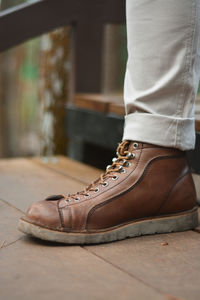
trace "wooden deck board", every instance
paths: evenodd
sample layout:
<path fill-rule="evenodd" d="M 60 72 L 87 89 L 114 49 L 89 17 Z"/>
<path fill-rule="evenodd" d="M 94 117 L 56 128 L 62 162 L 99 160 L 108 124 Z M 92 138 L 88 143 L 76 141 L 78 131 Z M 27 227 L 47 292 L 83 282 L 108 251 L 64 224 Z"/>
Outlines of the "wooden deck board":
<path fill-rule="evenodd" d="M 66 194 L 75 192 L 80 189 L 82 189 L 85 185 L 79 181 L 69 178 L 50 169 L 43 167 L 31 160 L 27 159 L 14 159 L 10 160 L 0 160 L 0 199 L 5 200 L 19 209 L 25 211 L 32 202 L 41 200 L 52 194 Z"/>
<path fill-rule="evenodd" d="M 13 243 L 18 240 L 22 236 L 20 232 L 17 229 L 18 221 L 22 214 L 20 211 L 4 202 L 0 200 L 0 250 L 4 247 L 8 246 L 8 245 Z"/>
<path fill-rule="evenodd" d="M 49 161 L 44 163 L 39 159 L 22 159 L 0 160 L 0 269 L 4 271 L 0 277 L 0 287 L 2 299 L 9 300 L 13 298 L 23 300 L 28 299 L 49 300 L 57 298 L 75 299 L 126 299 L 137 300 L 176 299 L 194 300 L 199 299 L 200 289 L 199 285 L 200 269 L 199 252 L 200 246 L 200 234 L 193 231 L 181 233 L 140 237 L 119 242 L 95 246 L 82 247 L 57 245 L 40 241 L 26 237 L 16 230 L 18 219 L 32 202 L 42 199 L 50 194 L 74 192 L 82 188 L 92 180 L 98 177 L 101 171 L 59 156 L 57 163 Z M 167 242 L 168 246 L 161 246 L 161 242 Z"/>
<path fill-rule="evenodd" d="M 118 115 L 123 116 L 125 115 L 125 111 L 123 99 L 123 95 L 118 93 L 116 94 L 98 94 L 88 93 L 85 93 L 81 94 L 76 94 L 75 97 L 74 102 L 76 106 L 80 108 L 87 109 L 100 112 L 103 113 L 113 113 Z"/>
<path fill-rule="evenodd" d="M 14 299 L 27 299 L 50 300 L 61 299 L 80 300 L 107 299 L 112 299 L 127 300 L 125 299 L 155 300 L 168 299 L 154 289 L 143 284 L 143 283 L 120 270 L 80 247 L 64 246 L 57 246 L 46 243 L 41 243 L 32 239 L 24 238 L 7 248 L 0 249 L 0 269 L 3 270 L 3 275 L 0 280 L 1 299 L 7 300 Z"/>
<path fill-rule="evenodd" d="M 41 166 L 49 168 L 72 179 L 87 185 L 89 184 L 99 177 L 102 172 L 102 170 L 97 169 L 74 160 L 61 156 L 57 156 L 55 160 L 50 159 L 48 160 L 37 157 L 38 158 L 33 158 L 33 161 L 39 163 Z"/>
<path fill-rule="evenodd" d="M 99 94 L 89 93 L 83 93 L 81 94 L 76 94 L 74 98 L 74 102 L 76 106 L 76 107 L 96 111 L 103 113 L 113 113 L 122 116 L 126 115 L 125 114 L 125 110 L 124 103 L 123 94 L 117 93 L 116 95 L 115 93 L 111 94 L 105 94 L 97 93 Z M 197 132 L 200 131 L 200 97 L 197 97 L 195 105 L 195 128 Z"/>
<path fill-rule="evenodd" d="M 0 201 L 0 246 L 0 268 L 2 272 L 2 276 L 0 276 L 0 284 L 1 298 L 5 300 L 16 299 L 28 299 L 49 300 L 57 298 L 72 299 L 114 299 L 142 299 L 163 300 L 168 298 L 157 290 L 141 282 L 141 281 L 100 258 L 82 247 L 76 246 L 67 246 L 44 242 L 30 238 L 17 231 L 16 227 L 19 217 L 23 214 L 19 209 L 24 211 L 31 202 L 37 200 L 53 190 L 60 193 L 60 189 L 67 188 L 71 191 L 82 186 L 79 180 L 72 179 L 65 175 L 62 169 L 62 174 L 58 172 L 57 166 L 55 170 L 47 164 L 44 166 L 39 163 L 29 159 L 14 159 L 12 160 L 0 161 L 0 197 L 5 200 Z M 64 164 L 68 165 L 69 161 L 67 159 Z M 89 167 L 85 166 L 86 172 Z"/>
<path fill-rule="evenodd" d="M 200 287 L 199 283 L 200 273 L 200 262 L 199 258 L 200 240 L 200 234 L 193 231 L 189 231 L 185 232 L 168 234 L 163 234 L 152 236 L 147 236 L 121 241 L 116 243 L 97 246 L 91 246 L 87 247 L 88 250 L 116 266 L 141 280 L 145 283 L 157 289 L 166 294 L 170 294 L 182 299 L 193 300 L 199 300 Z M 168 245 L 164 246 L 160 244 L 167 241 Z"/>

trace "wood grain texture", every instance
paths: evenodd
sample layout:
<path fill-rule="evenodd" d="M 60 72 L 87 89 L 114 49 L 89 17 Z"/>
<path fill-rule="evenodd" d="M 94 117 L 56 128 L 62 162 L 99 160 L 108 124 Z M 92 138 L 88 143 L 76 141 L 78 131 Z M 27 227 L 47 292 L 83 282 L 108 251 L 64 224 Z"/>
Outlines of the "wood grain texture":
<path fill-rule="evenodd" d="M 132 275 L 138 278 L 148 285 L 158 289 L 162 292 L 180 298 L 187 300 L 199 300 L 200 286 L 199 287 L 200 269 L 199 251 L 200 247 L 200 236 L 198 233 L 191 231 L 185 232 L 159 235 L 147 236 L 126 240 L 116 243 L 98 246 L 91 246 L 87 247 L 88 251 L 95 254 Z M 166 242 L 169 244 L 162 247 L 162 242 Z"/>
<path fill-rule="evenodd" d="M 8 246 L 8 245 L 13 243 L 18 240 L 21 236 L 21 234 L 17 229 L 18 222 L 19 218 L 23 215 L 23 213 L 1 200 L 0 201 L 0 250 L 4 247 Z"/>
<path fill-rule="evenodd" d="M 98 175 L 101 171 L 70 160 L 63 157 L 58 157 L 57 163 L 50 161 L 43 163 L 38 158 L 26 159 L 21 158 L 6 160 L 0 160 L 0 200 L 0 222 L 0 268 L 3 272 L 0 281 L 1 298 L 5 300 L 16 299 L 25 299 L 52 300 L 56 298 L 73 299 L 92 299 L 147 300 L 175 299 L 198 300 L 200 291 L 199 285 L 200 267 L 199 253 L 200 245 L 200 234 L 193 231 L 169 234 L 146 236 L 138 238 L 129 239 L 119 242 L 94 246 L 81 247 L 77 246 L 67 246 L 44 242 L 27 237 L 16 230 L 18 220 L 23 213 L 19 209 L 24 211 L 31 202 L 39 200 L 51 193 L 60 193 L 65 189 L 72 192 L 83 187 L 85 183 L 89 182 L 91 176 Z"/>
<path fill-rule="evenodd" d="M 0 251 L 0 269 L 4 271 L 0 281 L 1 298 L 5 300 L 14 298 L 17 299 L 40 299 L 44 300 L 65 299 L 75 300 L 80 299 L 84 300 L 92 299 L 118 299 L 122 300 L 126 299 L 157 300 L 166 299 L 163 295 L 152 288 L 144 285 L 143 283 L 120 270 L 80 247 L 67 246 L 56 246 L 52 244 L 39 242 L 35 240 L 27 238 L 23 238 L 22 240 Z"/>
<path fill-rule="evenodd" d="M 122 103 L 109 103 L 109 113 L 113 113 L 117 115 L 124 116 L 125 116 L 125 109 L 123 101 Z"/>
<path fill-rule="evenodd" d="M 113 94 L 93 93 L 77 93 L 74 98 L 74 104 L 78 107 L 80 108 L 92 110 L 104 113 L 113 113 L 122 116 L 126 115 L 125 114 L 125 108 L 124 104 L 123 95 L 122 94 L 118 94 L 112 93 Z M 195 119 L 195 128 L 197 132 L 200 131 L 200 102 L 198 98 L 196 102 Z"/>
<path fill-rule="evenodd" d="M 104 113 L 107 113 L 108 111 L 108 107 L 109 103 L 107 99 L 99 94 L 76 94 L 74 99 L 74 103 L 77 107 L 87 109 L 96 111 Z"/>
<path fill-rule="evenodd" d="M 98 169 L 74 160 L 67 158 L 63 156 L 56 156 L 55 159 L 46 159 L 38 157 L 32 159 L 33 161 L 46 168 L 49 168 L 74 180 L 83 184 L 89 185 L 87 184 L 89 184 L 95 180 L 101 175 L 103 171 Z"/>
<path fill-rule="evenodd" d="M 198 132 L 200 132 L 200 120 L 195 120 L 195 130 Z"/>
<path fill-rule="evenodd" d="M 87 109 L 104 113 L 113 113 L 119 115 L 124 115 L 125 113 L 124 105 L 123 100 L 123 96 L 120 94 L 101 94 L 95 93 L 97 94 L 91 93 L 83 93 L 79 94 L 76 94 L 74 99 L 74 103 L 77 107 L 85 109 Z"/>
<path fill-rule="evenodd" d="M 0 160 L 0 199 L 6 200 L 6 201 L 24 212 L 32 202 L 41 200 L 52 194 L 64 194 L 73 193 L 84 188 L 85 185 L 81 183 L 56 172 L 50 169 L 44 168 L 30 159 L 26 159 L 20 158 L 21 159 Z"/>
<path fill-rule="evenodd" d="M 197 95 L 195 106 L 195 128 L 197 132 L 200 132 L 200 97 L 198 96 Z"/>

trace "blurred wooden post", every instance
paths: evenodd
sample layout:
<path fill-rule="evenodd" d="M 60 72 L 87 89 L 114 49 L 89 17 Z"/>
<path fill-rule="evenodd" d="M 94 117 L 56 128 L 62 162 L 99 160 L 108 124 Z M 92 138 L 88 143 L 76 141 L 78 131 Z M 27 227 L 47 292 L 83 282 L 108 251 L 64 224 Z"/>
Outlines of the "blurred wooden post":
<path fill-rule="evenodd" d="M 41 135 L 41 155 L 45 155 L 66 154 L 66 145 L 65 122 L 65 110 L 66 104 L 69 94 L 69 77 L 68 75 L 71 67 L 69 59 L 70 43 L 70 27 L 64 27 L 56 30 L 48 34 L 43 35 L 41 39 L 40 75 L 39 86 L 40 113 Z"/>

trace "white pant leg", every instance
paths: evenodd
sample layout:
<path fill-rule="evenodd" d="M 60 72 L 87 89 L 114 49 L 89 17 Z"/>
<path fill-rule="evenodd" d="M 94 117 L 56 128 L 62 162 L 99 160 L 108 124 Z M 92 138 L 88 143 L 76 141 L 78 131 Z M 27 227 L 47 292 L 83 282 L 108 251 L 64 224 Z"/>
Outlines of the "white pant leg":
<path fill-rule="evenodd" d="M 200 0 L 127 0 L 127 26 L 128 48 L 128 60 L 125 78 L 124 95 L 126 111 L 124 133 L 123 139 L 134 140 L 165 146 L 173 147 L 185 150 L 194 148 L 195 141 L 194 118 L 194 105 L 199 81 L 200 71 Z"/>

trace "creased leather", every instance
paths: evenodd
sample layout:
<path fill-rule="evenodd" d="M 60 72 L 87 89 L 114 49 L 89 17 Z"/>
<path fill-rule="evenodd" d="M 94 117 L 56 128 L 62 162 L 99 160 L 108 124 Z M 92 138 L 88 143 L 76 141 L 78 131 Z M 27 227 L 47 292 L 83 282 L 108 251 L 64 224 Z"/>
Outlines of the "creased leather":
<path fill-rule="evenodd" d="M 41 201 L 33 204 L 29 209 L 26 215 L 25 219 L 35 224 L 56 230 L 71 232 L 95 232 L 100 231 L 131 222 L 136 220 L 177 213 L 192 209 L 196 204 L 196 194 L 193 182 L 187 162 L 185 152 L 172 148 L 161 147 L 142 143 L 138 143 L 137 149 L 133 149 L 133 142 L 129 142 L 128 149 L 126 149 L 127 144 L 123 144 L 125 150 L 135 154 L 134 158 L 127 160 L 131 165 L 124 168 L 126 173 L 121 173 L 114 169 L 111 176 L 103 179 L 109 184 L 104 187 L 99 179 L 96 183 L 90 186 L 88 198 L 84 192 L 68 197 L 58 195 L 60 200 L 56 200 L 56 196 L 53 201 Z M 113 176 L 118 176 L 117 180 L 113 180 Z M 79 201 L 74 200 L 79 197 Z M 96 187 L 99 191 L 95 192 Z"/>

